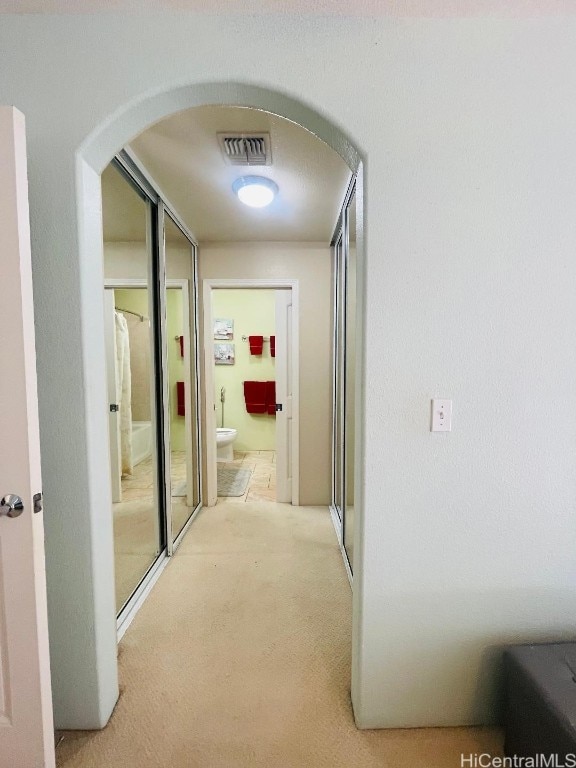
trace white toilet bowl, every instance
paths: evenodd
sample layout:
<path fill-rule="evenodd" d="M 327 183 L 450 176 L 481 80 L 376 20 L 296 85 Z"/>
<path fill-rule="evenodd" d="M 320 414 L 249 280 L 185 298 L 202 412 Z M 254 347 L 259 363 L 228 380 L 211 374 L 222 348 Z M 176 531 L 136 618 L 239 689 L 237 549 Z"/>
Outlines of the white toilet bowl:
<path fill-rule="evenodd" d="M 237 430 L 230 428 L 217 428 L 217 461 L 231 461 L 234 459 L 233 444 L 237 436 Z"/>

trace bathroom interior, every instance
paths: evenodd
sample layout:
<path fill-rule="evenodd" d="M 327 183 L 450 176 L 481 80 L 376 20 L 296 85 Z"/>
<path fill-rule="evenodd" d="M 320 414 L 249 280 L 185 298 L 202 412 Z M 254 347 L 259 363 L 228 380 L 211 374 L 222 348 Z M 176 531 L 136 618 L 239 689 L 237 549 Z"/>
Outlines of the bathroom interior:
<path fill-rule="evenodd" d="M 212 312 L 214 320 L 214 382 L 217 411 L 217 479 L 219 496 L 225 494 L 229 500 L 248 502 L 276 500 L 276 448 L 275 293 L 274 289 L 239 288 L 235 289 L 217 289 L 212 292 Z M 251 401 L 251 396 L 256 398 L 256 402 Z"/>
<path fill-rule="evenodd" d="M 102 172 L 104 277 L 110 463 L 114 523 L 116 603 L 119 629 L 189 529 L 205 501 L 211 458 L 205 433 L 214 431 L 218 502 L 274 502 L 277 498 L 277 418 L 275 390 L 279 365 L 288 354 L 277 321 L 281 289 L 243 286 L 245 279 L 292 279 L 298 282 L 301 300 L 296 321 L 300 329 L 299 362 L 299 499 L 297 503 L 330 508 L 350 577 L 352 552 L 354 407 L 350 379 L 354 371 L 354 312 L 344 312 L 353 305 L 354 278 L 355 200 L 351 170 L 331 148 L 296 124 L 256 109 L 212 106 L 194 108 L 167 118 L 134 139 Z M 262 174 L 277 194 L 269 206 L 248 207 L 239 202 L 234 185 L 249 174 Z M 239 283 L 211 291 L 211 326 L 207 329 L 200 287 L 209 278 Z M 228 157 L 225 150 L 240 147 L 254 150 L 254 158 Z M 211 366 L 213 393 L 205 390 L 207 367 Z"/>

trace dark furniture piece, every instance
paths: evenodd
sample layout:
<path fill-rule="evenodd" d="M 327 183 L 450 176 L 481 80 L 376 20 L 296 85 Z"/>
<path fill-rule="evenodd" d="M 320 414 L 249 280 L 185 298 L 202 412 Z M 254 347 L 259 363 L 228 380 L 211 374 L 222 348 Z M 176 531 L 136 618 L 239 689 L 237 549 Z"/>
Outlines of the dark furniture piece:
<path fill-rule="evenodd" d="M 539 755 L 559 755 L 557 765 L 568 764 L 567 756 L 576 755 L 576 643 L 564 643 L 520 645 L 511 647 L 505 651 L 504 658 L 506 681 L 505 750 L 507 756 L 535 757 Z"/>

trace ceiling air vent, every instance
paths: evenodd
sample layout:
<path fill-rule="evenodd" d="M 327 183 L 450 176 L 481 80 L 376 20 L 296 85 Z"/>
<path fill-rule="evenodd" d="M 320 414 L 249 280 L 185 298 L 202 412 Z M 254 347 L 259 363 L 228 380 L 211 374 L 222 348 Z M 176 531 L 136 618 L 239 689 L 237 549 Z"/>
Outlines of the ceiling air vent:
<path fill-rule="evenodd" d="M 227 163 L 231 165 L 244 166 L 264 166 L 271 165 L 272 161 L 270 145 L 270 135 L 267 133 L 218 133 L 218 139 L 222 153 Z"/>

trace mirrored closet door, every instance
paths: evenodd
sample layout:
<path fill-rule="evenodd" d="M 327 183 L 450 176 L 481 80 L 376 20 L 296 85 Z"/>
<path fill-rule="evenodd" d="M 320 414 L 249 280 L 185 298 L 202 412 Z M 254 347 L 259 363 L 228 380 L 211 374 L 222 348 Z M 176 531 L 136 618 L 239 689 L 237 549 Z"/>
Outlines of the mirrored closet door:
<path fill-rule="evenodd" d="M 200 433 L 198 399 L 198 380 L 197 315 L 195 275 L 196 247 L 170 215 L 164 211 L 164 244 L 166 271 L 166 332 L 168 343 L 168 360 L 167 373 L 168 383 L 169 445 L 171 528 L 171 540 L 176 541 L 191 516 L 200 504 Z"/>
<path fill-rule="evenodd" d="M 333 459 L 332 508 L 337 516 L 342 547 L 351 572 L 353 572 L 354 555 L 353 546 L 355 485 L 354 480 L 355 466 L 356 348 L 357 331 L 356 326 L 357 309 L 356 305 L 357 277 L 356 238 L 356 195 L 353 181 L 347 193 L 333 241 L 334 320 L 333 371 Z"/>
<path fill-rule="evenodd" d="M 333 248 L 334 304 L 334 375 L 333 408 L 333 454 L 332 485 L 333 505 L 342 526 L 344 501 L 344 474 L 343 467 L 344 445 L 344 378 L 343 374 L 344 348 L 344 299 L 343 290 L 344 282 L 342 278 L 343 268 L 342 256 L 343 252 L 343 228 L 341 227 Z"/>
<path fill-rule="evenodd" d="M 107 415 L 110 445 L 110 475 L 114 532 L 116 601 L 118 615 L 126 613 L 142 591 L 162 559 L 172 553 L 188 521 L 200 505 L 200 454 L 199 450 L 196 285 L 196 244 L 129 156 L 121 152 L 102 173 L 105 324 L 108 395 Z"/>
<path fill-rule="evenodd" d="M 344 292 L 345 296 L 344 313 L 345 334 L 344 359 L 344 447 L 344 524 L 343 533 L 344 547 L 352 571 L 354 558 L 353 546 L 354 542 L 354 497 L 355 487 L 354 483 L 355 463 L 355 408 L 356 404 L 355 389 L 356 354 L 356 290 L 357 286 L 356 275 L 356 197 L 355 192 L 351 197 L 346 209 L 346 235 Z"/>

